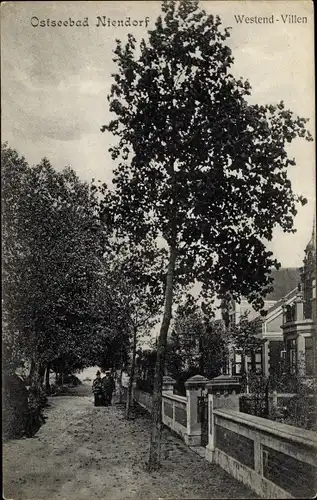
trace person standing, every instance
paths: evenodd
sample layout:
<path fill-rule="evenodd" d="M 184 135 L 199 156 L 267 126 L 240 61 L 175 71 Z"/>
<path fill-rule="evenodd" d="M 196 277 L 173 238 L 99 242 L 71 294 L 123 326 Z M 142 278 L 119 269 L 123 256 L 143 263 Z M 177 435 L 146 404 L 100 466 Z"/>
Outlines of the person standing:
<path fill-rule="evenodd" d="M 112 403 L 112 395 L 115 388 L 115 382 L 112 376 L 110 371 L 106 371 L 105 373 L 105 377 L 103 377 L 102 382 L 103 389 L 105 400 L 105 406 L 111 405 Z"/>
<path fill-rule="evenodd" d="M 129 380 L 130 378 L 127 370 L 124 370 L 122 373 L 122 386 L 127 389 L 129 385 Z"/>
<path fill-rule="evenodd" d="M 127 397 L 128 390 L 129 384 L 129 380 L 130 378 L 127 369 L 125 369 L 122 373 L 122 397 L 123 401 L 126 401 Z"/>
<path fill-rule="evenodd" d="M 104 406 L 104 397 L 102 381 L 100 371 L 98 370 L 96 374 L 96 377 L 93 382 L 92 387 L 92 391 L 94 395 L 94 406 Z"/>

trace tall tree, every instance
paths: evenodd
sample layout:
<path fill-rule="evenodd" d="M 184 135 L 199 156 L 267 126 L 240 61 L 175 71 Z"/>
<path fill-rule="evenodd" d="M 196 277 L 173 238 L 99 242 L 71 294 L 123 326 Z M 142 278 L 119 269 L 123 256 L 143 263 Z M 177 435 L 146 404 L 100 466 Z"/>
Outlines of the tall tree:
<path fill-rule="evenodd" d="M 241 355 L 242 363 L 242 373 L 244 374 L 246 383 L 246 392 L 249 393 L 250 386 L 249 381 L 249 372 L 248 359 L 255 355 L 263 345 L 264 341 L 261 336 L 262 328 L 262 322 L 261 318 L 256 318 L 252 320 L 248 320 L 248 311 L 240 317 L 238 324 L 234 324 L 229 327 L 227 332 L 228 336 L 228 342 L 235 351 Z"/>
<path fill-rule="evenodd" d="M 166 274 L 165 307 L 158 343 L 153 405 L 149 467 L 159 467 L 162 381 L 167 338 L 172 312 L 174 283 L 202 282 L 204 293 L 231 294 L 234 298 L 244 294 L 257 309 L 263 307 L 263 298 L 271 285 L 270 268 L 280 265 L 265 247 L 263 239 L 271 240 L 273 230 L 278 224 L 285 232 L 292 232 L 297 203 L 306 203 L 303 198 L 294 194 L 286 171 L 296 162 L 288 157 L 286 146 L 298 136 L 310 140 L 311 136 L 305 129 L 306 119 L 296 117 L 281 103 L 274 105 L 249 104 L 248 97 L 251 93 L 250 82 L 232 76 L 230 69 L 234 61 L 230 48 L 224 43 L 230 34 L 227 28 L 222 29 L 220 17 L 207 14 L 198 7 L 198 1 L 165 1 L 162 6 L 163 15 L 159 17 L 146 42 L 143 38 L 137 48 L 135 36 L 129 35 L 125 45 L 118 39 L 114 59 L 118 67 L 109 97 L 110 109 L 117 117 L 100 129 L 118 136 L 118 144 L 111 149 L 113 159 L 121 159 L 113 174 L 115 217 L 124 230 L 140 242 L 144 237 L 163 238 L 168 248 L 169 262 Z"/>
<path fill-rule="evenodd" d="M 109 306 L 102 290 L 103 283 L 96 273 L 95 257 L 100 254 L 103 244 L 104 232 L 98 224 L 95 196 L 88 185 L 81 182 L 70 168 L 57 173 L 45 158 L 38 166 L 31 167 L 14 151 L 5 144 L 2 151 L 3 173 L 3 299 L 5 326 L 4 342 L 9 356 L 31 361 L 31 373 L 33 380 L 42 383 L 45 370 L 52 363 L 59 364 L 61 368 L 89 364 L 97 351 L 102 346 L 107 327 L 106 316 Z"/>
<path fill-rule="evenodd" d="M 2 304 L 3 308 L 3 365 L 10 373 L 20 364 L 23 357 L 22 348 L 18 340 L 18 328 L 12 325 L 10 314 L 11 298 L 15 291 L 16 282 L 20 282 L 21 267 L 17 265 L 17 261 L 23 250 L 23 242 L 20 235 L 23 215 L 18 207 L 23 196 L 25 183 L 29 166 L 24 158 L 19 156 L 17 152 L 9 148 L 6 143 L 1 146 L 2 172 L 2 201 L 1 212 L 2 234 L 2 252 L 3 256 L 2 265 L 3 300 Z"/>
<path fill-rule="evenodd" d="M 176 312 L 170 337 L 168 341 L 168 351 L 166 361 L 168 370 L 173 377 L 182 381 L 192 375 L 199 374 L 212 378 L 220 374 L 223 367 L 224 354 L 226 347 L 226 337 L 224 331 L 224 326 L 222 322 L 206 316 L 202 313 L 201 309 L 197 304 L 194 310 L 187 307 L 186 302 L 176 309 Z"/>
<path fill-rule="evenodd" d="M 150 239 L 145 246 L 133 245 L 126 239 L 113 241 L 115 257 L 109 263 L 109 274 L 111 278 L 110 284 L 112 296 L 121 312 L 121 316 L 115 319 L 121 323 L 123 316 L 130 342 L 131 350 L 130 374 L 126 406 L 126 418 L 129 418 L 132 393 L 132 385 L 134 380 L 137 348 L 138 342 L 142 336 L 151 332 L 152 328 L 156 324 L 164 302 L 162 271 L 166 257 L 165 249 L 159 249 Z"/>

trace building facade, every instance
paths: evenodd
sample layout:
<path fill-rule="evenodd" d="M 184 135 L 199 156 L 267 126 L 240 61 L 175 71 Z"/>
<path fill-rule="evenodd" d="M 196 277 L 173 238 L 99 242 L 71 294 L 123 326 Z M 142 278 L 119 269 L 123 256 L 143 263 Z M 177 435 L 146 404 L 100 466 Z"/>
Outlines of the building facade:
<path fill-rule="evenodd" d="M 238 375 L 245 371 L 257 373 L 261 373 L 266 376 L 288 372 L 292 374 L 296 373 L 308 379 L 317 373 L 317 335 L 316 331 L 317 317 L 316 274 L 316 234 L 314 225 L 312 236 L 306 247 L 302 268 L 286 268 L 272 273 L 274 280 L 273 285 L 274 291 L 265 298 L 264 308 L 267 316 L 261 317 L 261 326 L 257 336 L 263 340 L 262 346 L 255 352 L 246 356 L 233 348 L 229 348 L 228 358 L 225 371 L 233 375 Z M 239 304 L 233 301 L 226 308 L 223 315 L 227 326 L 238 324 L 241 317 L 248 312 L 248 319 L 252 320 L 260 317 L 252 308 L 244 298 Z"/>
<path fill-rule="evenodd" d="M 283 318 L 282 327 L 285 346 L 286 365 L 291 374 L 295 372 L 307 378 L 311 378 L 316 372 L 316 335 L 317 310 L 316 295 L 316 241 L 315 224 L 314 226 L 311 239 L 306 247 L 301 276 L 301 281 L 295 299 L 291 305 L 286 302 L 283 305 Z"/>
<path fill-rule="evenodd" d="M 257 335 L 263 341 L 261 346 L 257 351 L 245 356 L 240 352 L 233 348 L 229 348 L 228 359 L 226 371 L 233 375 L 238 375 L 245 371 L 257 373 L 261 373 L 266 376 L 275 372 L 278 374 L 282 366 L 285 347 L 282 327 L 283 319 L 283 303 L 292 304 L 295 299 L 299 282 L 301 277 L 301 270 L 298 268 L 282 268 L 277 271 L 272 271 L 273 283 L 274 290 L 265 297 L 264 305 L 263 309 L 268 313 L 263 317 L 256 312 L 244 297 L 240 302 L 231 301 L 224 312 L 223 316 L 227 325 L 237 325 L 241 317 L 248 312 L 248 320 L 253 320 L 257 318 L 261 318 L 262 322 L 260 329 Z"/>

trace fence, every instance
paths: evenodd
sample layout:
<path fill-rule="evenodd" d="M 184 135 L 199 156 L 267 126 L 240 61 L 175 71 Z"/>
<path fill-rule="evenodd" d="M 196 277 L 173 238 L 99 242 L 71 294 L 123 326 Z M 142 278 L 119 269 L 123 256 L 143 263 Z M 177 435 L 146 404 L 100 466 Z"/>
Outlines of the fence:
<path fill-rule="evenodd" d="M 142 407 L 151 413 L 152 409 L 152 394 L 139 390 L 134 387 L 133 390 L 133 397 L 136 402 Z"/>
<path fill-rule="evenodd" d="M 275 421 L 282 421 L 291 425 L 302 427 L 311 430 L 316 430 L 317 426 L 317 404 L 314 395 L 308 395 L 299 397 L 294 393 L 280 393 L 274 392 L 270 394 L 239 394 L 239 410 L 244 413 L 271 419 Z"/>
<path fill-rule="evenodd" d="M 188 445 L 204 447 L 206 460 L 219 465 L 234 477 L 248 486 L 263 498 L 298 498 L 313 497 L 317 490 L 316 482 L 317 474 L 317 436 L 315 432 L 248 414 L 239 411 L 239 382 L 232 377 L 220 376 L 210 382 L 198 375 L 186 381 L 186 397 L 173 394 L 173 381 L 169 379 L 162 396 L 162 422 L 183 438 Z M 152 396 L 134 388 L 134 399 L 150 412 L 152 408 Z M 280 399 L 275 393 L 274 405 L 283 402 L 293 395 L 281 395 Z M 201 418 L 202 413 L 201 404 L 202 400 L 208 400 L 204 410 L 205 419 Z M 203 437 L 207 418 L 207 447 Z M 207 387 L 208 397 L 205 397 Z"/>
<path fill-rule="evenodd" d="M 239 408 L 241 412 L 262 417 L 268 418 L 270 411 L 274 408 L 282 408 L 288 405 L 291 399 L 297 395 L 294 393 L 278 393 L 274 391 L 273 393 L 239 394 Z"/>
<path fill-rule="evenodd" d="M 186 409 L 187 402 L 186 397 L 178 396 L 174 394 L 166 392 L 163 392 L 162 397 L 162 423 L 168 427 L 179 435 L 184 438 L 187 431 L 187 407 Z M 152 408 L 152 394 L 134 388 L 134 400 L 151 414 Z"/>
<path fill-rule="evenodd" d="M 301 498 L 312 497 L 316 492 L 316 481 L 317 473 L 316 464 L 317 442 L 315 433 L 277 422 L 273 422 L 263 418 L 228 409 L 214 409 L 213 414 L 213 420 L 211 433 L 209 441 L 209 453 L 207 457 L 213 462 L 218 464 L 237 479 L 252 488 L 257 493 L 265 498 Z"/>
<path fill-rule="evenodd" d="M 313 497 L 317 490 L 316 486 L 317 470 L 316 466 L 317 448 L 317 433 L 308 430 L 240 412 L 239 407 L 240 392 L 241 387 L 237 378 L 221 376 L 208 383 L 209 413 L 209 434 L 206 457 L 210 461 L 219 465 L 233 476 L 251 488 L 259 495 L 265 498 L 304 498 L 308 496 Z M 277 403 L 276 393 L 273 402 Z"/>
<path fill-rule="evenodd" d="M 179 435 L 185 439 L 185 437 L 187 434 L 187 401 L 186 397 L 180 396 L 174 394 L 164 393 L 162 395 L 162 422 L 171 429 Z"/>

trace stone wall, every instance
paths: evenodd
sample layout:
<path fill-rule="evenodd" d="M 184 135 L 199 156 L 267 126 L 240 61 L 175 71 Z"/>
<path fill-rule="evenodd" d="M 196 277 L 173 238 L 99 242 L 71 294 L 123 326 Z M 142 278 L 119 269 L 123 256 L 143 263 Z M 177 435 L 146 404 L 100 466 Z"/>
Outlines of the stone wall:
<path fill-rule="evenodd" d="M 280 498 L 298 498 L 313 497 L 317 490 L 317 433 L 244 413 L 239 411 L 239 381 L 232 377 L 221 376 L 208 384 L 208 421 L 206 455 L 207 460 L 220 466 L 238 480 L 250 487 L 260 496 L 267 499 Z M 182 437 L 188 445 L 202 447 L 202 427 L 199 416 L 198 403 L 202 397 L 205 381 L 203 377 L 195 376 L 188 383 L 186 389 L 187 396 L 183 397 L 173 394 L 173 384 L 170 379 L 168 389 L 162 393 L 162 422 L 168 427 Z M 152 395 L 134 389 L 134 398 L 143 407 L 151 411 Z M 280 396 L 291 397 L 287 393 Z"/>
<path fill-rule="evenodd" d="M 300 498 L 313 497 L 317 490 L 317 434 L 311 431 L 240 412 L 238 406 L 239 395 L 233 390 L 212 387 L 209 393 L 209 431 L 208 444 L 206 448 L 206 459 L 219 465 L 234 477 L 248 486 L 263 498 Z"/>
<path fill-rule="evenodd" d="M 186 397 L 179 396 L 169 393 L 162 393 L 162 422 L 172 430 L 183 438 L 184 438 L 187 433 L 187 404 Z"/>
<path fill-rule="evenodd" d="M 152 394 L 141 391 L 135 388 L 133 388 L 133 397 L 136 402 L 142 407 L 151 413 L 152 411 Z"/>

